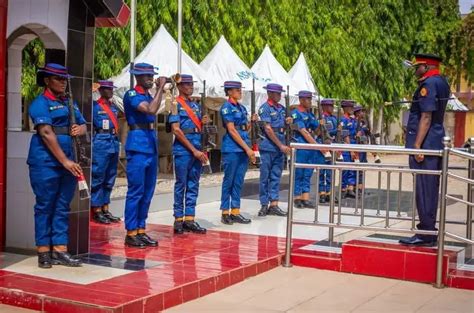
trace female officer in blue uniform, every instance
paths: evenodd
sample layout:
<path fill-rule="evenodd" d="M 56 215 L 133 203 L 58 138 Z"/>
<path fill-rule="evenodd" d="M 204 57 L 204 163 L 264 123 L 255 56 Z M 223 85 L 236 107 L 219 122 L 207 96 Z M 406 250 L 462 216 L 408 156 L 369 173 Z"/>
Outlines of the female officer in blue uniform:
<path fill-rule="evenodd" d="M 199 189 L 199 183 L 202 165 L 208 162 L 206 154 L 201 151 L 201 147 L 202 125 L 208 123 L 208 117 L 201 118 L 201 110 L 199 105 L 191 100 L 193 92 L 193 77 L 190 75 L 182 74 L 177 85 L 179 92 L 177 99 L 177 114 L 170 115 L 169 119 L 175 139 L 173 146 L 173 151 L 175 166 L 175 172 L 176 180 L 174 190 L 174 205 L 173 207 L 175 220 L 174 225 L 174 233 L 178 234 L 182 234 L 186 231 L 203 234 L 206 233 L 206 229 L 202 227 L 194 220 L 195 216 L 195 210 Z"/>
<path fill-rule="evenodd" d="M 124 108 L 129 130 L 125 147 L 127 158 L 127 172 L 128 188 L 125 207 L 125 226 L 127 233 L 125 240 L 125 245 L 140 248 L 148 246 L 157 246 L 158 242 L 150 238 L 146 232 L 146 221 L 150 204 L 155 190 L 158 166 L 158 141 L 154 126 L 155 118 L 162 101 L 163 87 L 166 82 L 166 77 L 161 77 L 154 82 L 153 77 L 156 73 L 152 65 L 145 63 L 137 63 L 130 72 L 134 74 L 137 84 L 134 88 L 126 92 L 124 99 Z M 154 97 L 150 95 L 149 90 L 156 83 L 156 93 Z"/>
<path fill-rule="evenodd" d="M 249 158 L 252 163 L 255 163 L 255 155 L 250 146 L 248 115 L 246 108 L 238 102 L 242 97 L 241 83 L 237 81 L 225 81 L 224 88 L 226 94 L 229 98 L 221 107 L 220 112 L 226 131 L 222 143 L 222 162 L 224 170 L 224 177 L 223 181 L 220 208 L 222 212 L 221 223 L 229 225 L 236 223 L 249 224 L 251 220 L 240 215 L 240 203 L 241 191 L 248 166 Z"/>
<path fill-rule="evenodd" d="M 319 123 L 314 115 L 311 111 L 312 100 L 313 94 L 309 91 L 300 91 L 298 94 L 300 103 L 292 112 L 293 123 L 296 125 L 297 131 L 294 136 L 297 143 L 305 143 L 316 144 L 315 134 L 317 129 L 319 128 Z M 296 168 L 295 173 L 294 204 L 296 208 L 315 208 L 314 204 L 309 199 L 311 180 L 313 169 L 308 169 Z M 310 164 L 310 163 L 323 164 L 324 162 L 324 157 L 320 151 L 310 150 L 298 150 L 296 154 L 296 162 Z"/>
<path fill-rule="evenodd" d="M 324 121 L 332 142 L 335 142 L 336 137 L 337 133 L 337 117 L 333 115 L 335 99 L 327 99 L 323 99 L 320 103 L 322 107 L 323 112 L 322 117 Z M 322 169 L 320 172 L 319 183 L 319 187 L 320 197 L 319 199 L 320 203 L 326 203 L 330 201 L 331 179 L 332 175 L 332 171 L 328 169 Z M 325 161 L 326 164 L 331 164 L 331 161 Z M 337 198 L 334 199 L 337 201 Z"/>
<path fill-rule="evenodd" d="M 346 144 L 356 144 L 356 138 L 357 122 L 353 115 L 353 109 L 355 104 L 355 100 L 341 100 L 341 106 L 344 110 L 344 114 L 341 120 L 341 128 L 342 126 L 343 139 Z M 356 172 L 352 170 L 344 170 L 342 173 L 342 190 L 344 193 L 344 197 L 355 198 L 356 196 L 354 190 L 356 182 Z M 358 155 L 354 152 L 344 151 L 342 154 L 344 162 L 358 162 Z"/>
<path fill-rule="evenodd" d="M 30 183 L 36 197 L 35 212 L 35 238 L 38 254 L 38 266 L 42 268 L 49 268 L 57 264 L 68 266 L 81 266 L 80 260 L 71 256 L 67 251 L 69 218 L 69 206 L 74 194 L 77 182 L 77 177 L 83 175 L 80 165 L 74 162 L 72 136 L 79 136 L 86 133 L 85 121 L 75 104 L 74 112 L 78 125 L 70 125 L 68 99 L 65 95 L 67 83 L 69 76 L 65 67 L 54 63 L 49 63 L 37 72 L 37 84 L 45 88 L 43 93 L 33 100 L 29 108 L 29 114 L 35 126 L 36 131 L 31 140 L 27 162 L 29 166 Z"/>
<path fill-rule="evenodd" d="M 118 124 L 118 111 L 115 105 L 111 102 L 114 86 L 112 81 L 103 80 L 99 82 L 99 91 L 101 96 L 98 100 L 93 102 L 93 117 L 94 135 L 92 145 L 93 154 L 92 167 L 91 198 L 91 206 L 94 220 L 99 223 L 106 224 L 113 222 L 119 222 L 120 218 L 113 216 L 109 210 L 110 197 L 116 178 L 119 155 Z"/>
<path fill-rule="evenodd" d="M 261 154 L 260 177 L 260 198 L 261 208 L 257 215 L 262 216 L 271 215 L 282 216 L 286 216 L 286 213 L 278 206 L 280 182 L 284 165 L 285 155 L 290 153 L 290 148 L 284 144 L 285 140 L 285 132 L 287 119 L 285 107 L 280 104 L 281 94 L 284 91 L 282 86 L 278 84 L 269 84 L 264 88 L 267 90 L 268 100 L 259 107 L 259 115 L 261 120 L 264 124 L 264 137 L 259 145 L 259 150 Z"/>
<path fill-rule="evenodd" d="M 414 65 L 416 70 L 415 74 L 418 79 L 418 87 L 414 94 L 407 126 L 406 148 L 440 150 L 444 148 L 442 140 L 445 135 L 443 123 L 447 103 L 450 96 L 450 90 L 448 82 L 440 73 L 439 66 L 441 62 L 441 58 L 435 55 L 427 54 L 417 54 Z M 416 175 L 416 203 L 420 222 L 416 227 L 421 230 L 436 230 L 436 222 L 439 193 L 439 175 Z M 409 157 L 409 165 L 412 169 L 435 170 L 441 170 L 441 157 L 417 155 Z M 417 235 L 410 238 L 400 240 L 401 244 L 414 245 L 432 245 L 436 243 L 437 237 L 430 235 Z"/>

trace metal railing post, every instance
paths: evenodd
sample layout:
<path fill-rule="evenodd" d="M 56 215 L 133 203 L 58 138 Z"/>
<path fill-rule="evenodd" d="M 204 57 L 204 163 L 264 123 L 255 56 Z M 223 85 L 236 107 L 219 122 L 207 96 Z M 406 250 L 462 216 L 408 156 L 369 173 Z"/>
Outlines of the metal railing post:
<path fill-rule="evenodd" d="M 436 273 L 436 277 L 435 288 L 443 288 L 443 264 L 444 246 L 445 232 L 446 210 L 446 199 L 447 189 L 448 175 L 449 155 L 451 143 L 451 138 L 447 136 L 443 138 L 444 149 L 443 147 L 442 162 L 441 185 L 440 212 L 439 217 L 438 246 L 437 256 Z"/>
<path fill-rule="evenodd" d="M 466 232 L 466 238 L 471 239 L 472 239 L 472 233 L 473 211 L 473 206 L 468 205 L 467 207 Z M 473 201 L 474 203 L 474 185 L 469 183 L 467 185 L 467 201 L 472 203 Z M 474 179 L 474 161 L 469 159 L 468 164 L 468 178 L 470 179 Z M 474 154 L 474 137 L 473 137 L 468 140 L 469 145 L 468 152 L 472 154 Z"/>
<path fill-rule="evenodd" d="M 284 267 L 292 267 L 291 260 L 291 248 L 292 234 L 293 212 L 293 201 L 294 185 L 295 165 L 294 165 L 296 158 L 296 148 L 291 148 L 290 160 L 289 169 L 289 180 L 288 203 L 287 226 L 286 240 L 285 249 L 285 258 L 283 264 Z"/>
<path fill-rule="evenodd" d="M 335 200 L 335 178 L 336 170 L 332 169 L 331 182 L 330 197 L 329 218 L 329 223 L 334 223 Z M 331 226 L 328 231 L 328 240 L 331 244 L 332 243 L 334 239 L 334 228 Z M 336 164 L 336 153 L 332 153 L 332 157 L 331 162 L 333 165 Z M 341 199 L 339 199 L 339 204 L 341 201 Z M 342 173 L 339 174 L 342 175 Z"/>

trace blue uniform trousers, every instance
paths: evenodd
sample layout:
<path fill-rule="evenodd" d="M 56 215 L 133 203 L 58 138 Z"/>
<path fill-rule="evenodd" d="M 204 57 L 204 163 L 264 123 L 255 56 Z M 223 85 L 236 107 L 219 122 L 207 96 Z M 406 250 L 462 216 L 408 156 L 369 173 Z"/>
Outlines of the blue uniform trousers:
<path fill-rule="evenodd" d="M 311 178 L 313 173 L 313 169 L 309 169 L 295 168 L 295 179 L 294 196 L 299 196 L 303 193 L 309 193 L 310 191 Z M 296 162 L 299 163 L 309 164 L 315 162 L 315 151 L 311 150 L 296 150 Z"/>
<path fill-rule="evenodd" d="M 420 222 L 417 226 L 418 229 L 423 230 L 436 230 L 436 221 L 438 205 L 439 193 L 440 177 L 435 175 L 422 175 L 418 174 L 416 178 L 416 188 L 415 192 L 417 209 L 420 220 Z M 434 170 L 440 170 L 441 166 L 442 158 L 433 156 L 425 156 L 424 162 L 417 163 L 413 156 L 409 156 L 409 165 L 411 169 Z M 417 235 L 417 236 L 426 240 L 436 240 L 436 236 L 426 235 Z"/>
<path fill-rule="evenodd" d="M 240 208 L 240 203 L 241 191 L 248 166 L 248 155 L 244 152 L 227 152 L 222 154 L 222 162 L 224 170 L 224 176 L 221 197 L 221 210 L 228 210 L 231 208 Z"/>
<path fill-rule="evenodd" d="M 36 197 L 36 202 L 34 207 L 35 213 L 35 240 L 37 246 L 64 245 L 68 245 L 68 234 L 70 203 L 74 195 L 77 182 L 77 178 L 64 168 L 59 167 L 30 166 L 29 169 L 30 182 L 34 193 Z"/>
<path fill-rule="evenodd" d="M 117 173 L 117 168 L 119 156 L 119 153 L 109 153 L 101 151 L 94 151 L 93 155 L 92 170 L 91 195 L 91 207 L 100 207 L 110 203 L 110 197 L 115 181 Z"/>
<path fill-rule="evenodd" d="M 281 152 L 260 151 L 261 160 L 260 171 L 260 187 L 259 185 L 260 201 L 261 205 L 268 205 L 272 201 L 278 201 L 279 197 L 279 190 L 280 182 L 282 174 L 285 155 Z"/>
<path fill-rule="evenodd" d="M 175 218 L 179 218 L 185 216 L 195 216 L 195 208 L 197 200 L 199 188 L 199 183 L 202 167 L 202 163 L 191 155 L 174 155 L 175 167 L 175 172 L 176 180 L 174 188 L 174 204 L 173 209 Z"/>
<path fill-rule="evenodd" d="M 362 163 L 368 163 L 367 154 L 366 152 L 359 152 L 359 161 Z M 359 179 L 358 182 L 359 184 L 363 184 L 364 182 L 363 171 L 357 171 L 358 179 Z"/>
<path fill-rule="evenodd" d="M 319 192 L 326 192 L 326 193 L 330 192 L 331 188 L 331 185 L 332 171 L 328 169 L 322 169 L 321 171 L 320 169 L 319 182 Z M 331 161 L 325 161 L 325 164 L 331 164 Z"/>
<path fill-rule="evenodd" d="M 128 231 L 140 229 L 145 229 L 149 209 L 156 185 L 157 173 L 157 155 L 133 151 L 126 151 L 127 157 L 127 172 L 128 188 L 125 207 L 125 226 Z"/>
<path fill-rule="evenodd" d="M 342 189 L 346 189 L 349 186 L 354 186 L 356 183 L 356 171 L 350 170 L 344 170 L 346 171 L 342 171 Z M 351 157 L 350 152 L 343 152 L 342 154 L 344 163 L 345 162 L 353 162 L 352 158 Z"/>

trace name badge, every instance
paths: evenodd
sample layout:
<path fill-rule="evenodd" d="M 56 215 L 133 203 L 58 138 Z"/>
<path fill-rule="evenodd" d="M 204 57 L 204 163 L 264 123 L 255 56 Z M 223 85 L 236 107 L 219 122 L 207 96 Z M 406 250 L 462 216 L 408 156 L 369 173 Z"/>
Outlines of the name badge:
<path fill-rule="evenodd" d="M 102 127 L 104 130 L 108 130 L 110 129 L 110 125 L 109 120 L 105 119 L 103 120 L 102 121 Z"/>

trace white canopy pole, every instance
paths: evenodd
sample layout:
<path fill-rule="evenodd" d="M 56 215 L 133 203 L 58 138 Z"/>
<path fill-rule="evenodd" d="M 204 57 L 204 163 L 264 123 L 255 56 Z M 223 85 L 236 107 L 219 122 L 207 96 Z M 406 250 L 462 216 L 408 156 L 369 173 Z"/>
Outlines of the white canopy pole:
<path fill-rule="evenodd" d="M 178 55 L 177 68 L 177 72 L 181 74 L 182 66 L 182 18 L 182 0 L 178 0 Z"/>
<path fill-rule="evenodd" d="M 135 38 L 136 24 L 136 0 L 131 0 L 131 19 L 130 40 L 130 70 L 132 70 L 134 65 L 134 62 L 136 54 L 136 42 Z M 130 88 L 131 90 L 134 86 L 134 77 L 132 73 L 130 73 Z"/>

